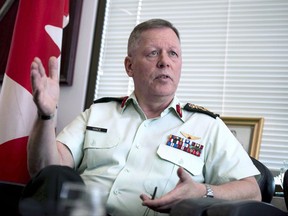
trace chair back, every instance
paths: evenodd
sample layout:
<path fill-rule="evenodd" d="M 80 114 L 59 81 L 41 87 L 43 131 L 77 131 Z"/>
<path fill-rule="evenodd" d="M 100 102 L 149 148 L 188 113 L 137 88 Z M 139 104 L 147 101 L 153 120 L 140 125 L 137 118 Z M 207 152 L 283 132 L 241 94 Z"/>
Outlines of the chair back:
<path fill-rule="evenodd" d="M 284 194 L 284 198 L 286 205 L 287 211 L 288 209 L 288 170 L 286 170 L 284 174 L 283 187 Z"/>
<path fill-rule="evenodd" d="M 257 168 L 259 170 L 260 174 L 259 176 L 256 176 L 256 179 L 260 188 L 262 197 L 262 201 L 267 203 L 271 203 L 272 200 L 274 195 L 275 189 L 275 184 L 274 177 L 270 170 L 262 163 L 258 160 L 252 157 L 251 158 L 254 164 Z"/>

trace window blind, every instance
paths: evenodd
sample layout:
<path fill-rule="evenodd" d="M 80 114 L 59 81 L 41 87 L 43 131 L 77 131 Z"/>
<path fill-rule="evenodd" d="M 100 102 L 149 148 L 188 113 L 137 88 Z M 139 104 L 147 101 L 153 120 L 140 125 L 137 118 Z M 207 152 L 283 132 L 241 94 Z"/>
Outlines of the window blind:
<path fill-rule="evenodd" d="M 179 0 L 175 1 L 159 0 L 107 0 L 100 54 L 95 91 L 95 99 L 100 97 L 129 95 L 133 89 L 133 81 L 126 75 L 124 64 L 127 48 L 127 41 L 130 33 L 136 24 L 145 20 L 153 18 L 161 18 L 169 20 L 177 27 L 180 32 L 183 56 L 183 62 L 182 75 L 176 95 L 184 102 L 190 102 L 203 106 L 223 116 L 261 117 L 265 119 L 260 150 L 259 160 L 271 169 L 279 169 L 283 165 L 283 161 L 288 159 L 288 0 Z"/>

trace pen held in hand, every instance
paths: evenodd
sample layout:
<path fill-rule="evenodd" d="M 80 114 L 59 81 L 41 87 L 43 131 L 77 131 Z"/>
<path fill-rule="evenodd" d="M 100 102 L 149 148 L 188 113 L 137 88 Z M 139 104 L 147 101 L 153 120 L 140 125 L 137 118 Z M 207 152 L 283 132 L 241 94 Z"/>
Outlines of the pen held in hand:
<path fill-rule="evenodd" d="M 157 190 L 157 185 L 155 188 L 151 199 L 154 200 L 156 196 Z"/>
<path fill-rule="evenodd" d="M 152 200 L 154 200 L 156 196 L 157 190 L 157 185 L 154 189 L 154 191 L 152 195 L 150 196 L 152 196 L 151 199 Z M 143 215 L 144 216 L 148 216 L 150 209 L 151 208 L 147 207 Z M 157 212 L 154 212 L 154 215 L 157 215 Z"/>

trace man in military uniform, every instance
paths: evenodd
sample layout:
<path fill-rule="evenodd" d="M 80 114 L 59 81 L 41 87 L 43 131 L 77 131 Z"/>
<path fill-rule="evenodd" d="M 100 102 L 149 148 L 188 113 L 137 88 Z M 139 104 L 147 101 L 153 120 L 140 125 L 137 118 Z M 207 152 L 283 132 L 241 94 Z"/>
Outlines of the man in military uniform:
<path fill-rule="evenodd" d="M 32 176 L 50 165 L 58 165 L 73 168 L 88 186 L 98 182 L 105 187 L 106 212 L 110 215 L 143 215 L 147 207 L 156 211 L 161 215 L 166 215 L 174 204 L 181 200 L 188 198 L 213 197 L 222 199 L 237 200 L 246 199 L 261 200 L 260 190 L 254 176 L 260 174 L 246 152 L 220 118 L 204 108 L 190 104 L 182 104 L 175 94 L 180 79 L 182 63 L 182 55 L 179 34 L 177 30 L 170 22 L 159 19 L 153 19 L 142 23 L 135 27 L 129 38 L 127 56 L 124 63 L 128 76 L 133 78 L 135 88 L 133 93 L 129 96 L 121 98 L 103 98 L 98 100 L 88 109 L 82 113 L 55 138 L 54 117 L 59 96 L 59 84 L 56 59 L 52 57 L 49 63 L 49 77 L 47 76 L 39 58 L 35 58 L 31 66 L 32 83 L 34 100 L 37 106 L 39 115 L 29 140 L 28 153 L 29 171 Z"/>

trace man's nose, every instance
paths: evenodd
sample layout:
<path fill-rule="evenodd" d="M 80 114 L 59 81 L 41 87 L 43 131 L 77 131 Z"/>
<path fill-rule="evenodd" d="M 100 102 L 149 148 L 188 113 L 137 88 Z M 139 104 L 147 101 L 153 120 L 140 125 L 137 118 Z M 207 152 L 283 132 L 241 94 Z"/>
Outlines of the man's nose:
<path fill-rule="evenodd" d="M 168 55 L 169 54 L 163 53 L 162 52 L 159 56 L 159 57 L 157 65 L 159 68 L 168 67 L 170 66 L 170 59 Z"/>

